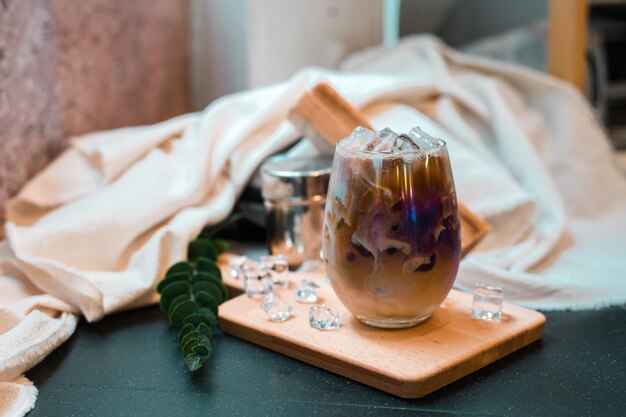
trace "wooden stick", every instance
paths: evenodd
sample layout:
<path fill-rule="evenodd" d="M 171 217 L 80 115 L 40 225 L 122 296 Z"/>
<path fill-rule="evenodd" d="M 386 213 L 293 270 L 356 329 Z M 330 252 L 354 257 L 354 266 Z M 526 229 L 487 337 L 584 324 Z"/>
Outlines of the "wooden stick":
<path fill-rule="evenodd" d="M 581 91 L 585 90 L 585 51 L 587 39 L 588 13 L 588 0 L 551 0 L 549 4 L 548 49 L 548 66 L 550 74 L 571 83 Z"/>

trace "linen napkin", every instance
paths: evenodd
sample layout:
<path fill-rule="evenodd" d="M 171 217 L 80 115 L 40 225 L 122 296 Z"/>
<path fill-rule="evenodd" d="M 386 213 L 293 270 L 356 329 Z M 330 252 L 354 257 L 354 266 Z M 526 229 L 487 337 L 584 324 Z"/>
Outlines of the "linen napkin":
<path fill-rule="evenodd" d="M 105 314 L 155 302 L 154 288 L 167 267 L 184 257 L 186 245 L 204 225 L 217 222 L 227 216 L 240 192 L 263 159 L 298 140 L 299 135 L 286 120 L 288 110 L 305 90 L 321 80 L 331 83 L 351 102 L 364 110 L 375 126 L 406 130 L 416 125 L 447 140 L 459 198 L 492 225 L 492 233 L 461 265 L 456 285 L 468 289 L 478 282 L 504 285 L 506 300 L 544 309 L 581 309 L 626 302 L 626 266 L 619 255 L 626 242 L 626 181 L 616 163 L 609 144 L 584 99 L 571 86 L 530 70 L 454 53 L 431 36 L 409 38 L 396 47 L 372 49 L 351 57 L 340 71 L 305 69 L 286 82 L 221 98 L 201 112 L 180 117 L 155 125 L 93 133 L 72 140 L 70 148 L 26 186 L 7 207 L 7 243 L 0 248 L 0 313 L 0 381 L 11 385 L 11 398 L 1 405 L 19 415 L 32 407 L 35 393 L 18 375 L 33 366 L 73 332 L 78 314 L 93 322 Z"/>

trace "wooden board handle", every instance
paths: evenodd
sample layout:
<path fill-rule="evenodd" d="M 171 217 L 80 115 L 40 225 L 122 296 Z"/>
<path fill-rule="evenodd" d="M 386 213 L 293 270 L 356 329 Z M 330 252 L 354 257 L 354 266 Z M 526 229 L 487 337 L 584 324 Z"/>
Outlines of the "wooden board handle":
<path fill-rule="evenodd" d="M 333 146 L 340 140 L 350 135 L 356 126 L 361 126 L 372 129 L 372 127 L 364 116 L 338 93 L 335 89 L 325 82 L 318 84 L 310 90 L 304 93 L 291 112 L 290 118 L 299 117 L 303 119 Z"/>

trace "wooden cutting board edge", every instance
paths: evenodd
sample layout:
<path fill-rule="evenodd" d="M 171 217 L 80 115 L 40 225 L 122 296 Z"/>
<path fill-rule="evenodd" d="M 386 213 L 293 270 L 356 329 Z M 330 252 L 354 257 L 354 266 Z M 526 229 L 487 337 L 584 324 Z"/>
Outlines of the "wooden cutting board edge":
<path fill-rule="evenodd" d="M 439 389 L 540 339 L 546 322 L 545 316 L 539 312 L 508 304 L 508 309 L 516 310 L 532 316 L 532 322 L 526 331 L 520 331 L 502 339 L 496 339 L 477 350 L 469 350 L 456 360 L 450 362 L 444 367 L 429 374 L 424 374 L 417 378 L 402 378 L 396 375 L 390 375 L 380 370 L 369 369 L 348 361 L 339 360 L 316 350 L 314 346 L 307 346 L 272 333 L 248 327 L 244 320 L 238 320 L 238 316 L 230 317 L 220 314 L 220 324 L 224 332 L 247 341 L 326 370 L 400 397 L 410 399 L 423 397 Z"/>

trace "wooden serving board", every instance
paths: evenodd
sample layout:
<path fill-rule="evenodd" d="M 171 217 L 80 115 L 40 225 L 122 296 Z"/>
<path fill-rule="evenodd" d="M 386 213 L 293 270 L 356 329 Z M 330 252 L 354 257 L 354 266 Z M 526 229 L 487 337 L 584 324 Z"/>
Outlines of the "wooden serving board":
<path fill-rule="evenodd" d="M 539 339 L 546 319 L 541 313 L 508 304 L 503 306 L 503 319 L 498 322 L 477 321 L 470 319 L 472 296 L 453 289 L 444 303 L 428 321 L 414 328 L 399 330 L 383 330 L 364 325 L 351 315 L 342 305 L 325 279 L 324 274 L 293 274 L 290 289 L 275 289 L 275 293 L 294 307 L 292 317 L 284 323 L 272 323 L 260 308 L 261 300 L 239 295 L 218 307 L 221 328 L 227 333 L 401 397 L 414 398 L 423 396 Z M 322 148 L 330 146 L 331 151 L 338 140 L 348 135 L 358 125 L 371 127 L 366 119 L 328 84 L 321 83 L 304 94 L 290 113 L 292 124 Z M 305 278 L 314 279 L 321 287 L 319 293 L 321 301 L 340 313 L 341 327 L 338 331 L 321 331 L 310 327 L 308 321 L 309 304 L 300 304 L 294 301 L 297 281 Z M 463 257 L 476 246 L 490 229 L 487 223 L 459 202 L 462 251 Z M 231 296 L 242 293 L 241 282 L 230 276 L 227 255 L 220 258 L 224 282 L 229 288 Z"/>
<path fill-rule="evenodd" d="M 430 393 L 541 338 L 545 318 L 541 313 L 505 303 L 503 307 L 503 319 L 497 323 L 470 319 L 472 295 L 452 290 L 447 299 L 429 320 L 414 328 L 398 330 L 384 330 L 363 325 L 342 306 L 322 274 L 293 274 L 290 288 L 276 289 L 275 293 L 295 308 L 291 317 L 283 323 L 272 323 L 260 308 L 261 299 L 240 295 L 218 307 L 221 328 L 227 333 L 294 358 L 404 398 L 418 398 Z M 320 331 L 309 326 L 308 319 L 309 304 L 301 304 L 294 301 L 296 282 L 304 278 L 313 278 L 321 287 L 319 294 L 323 302 L 339 313 L 342 327 L 336 331 Z M 239 288 L 239 282 L 224 275 L 230 287 Z"/>

